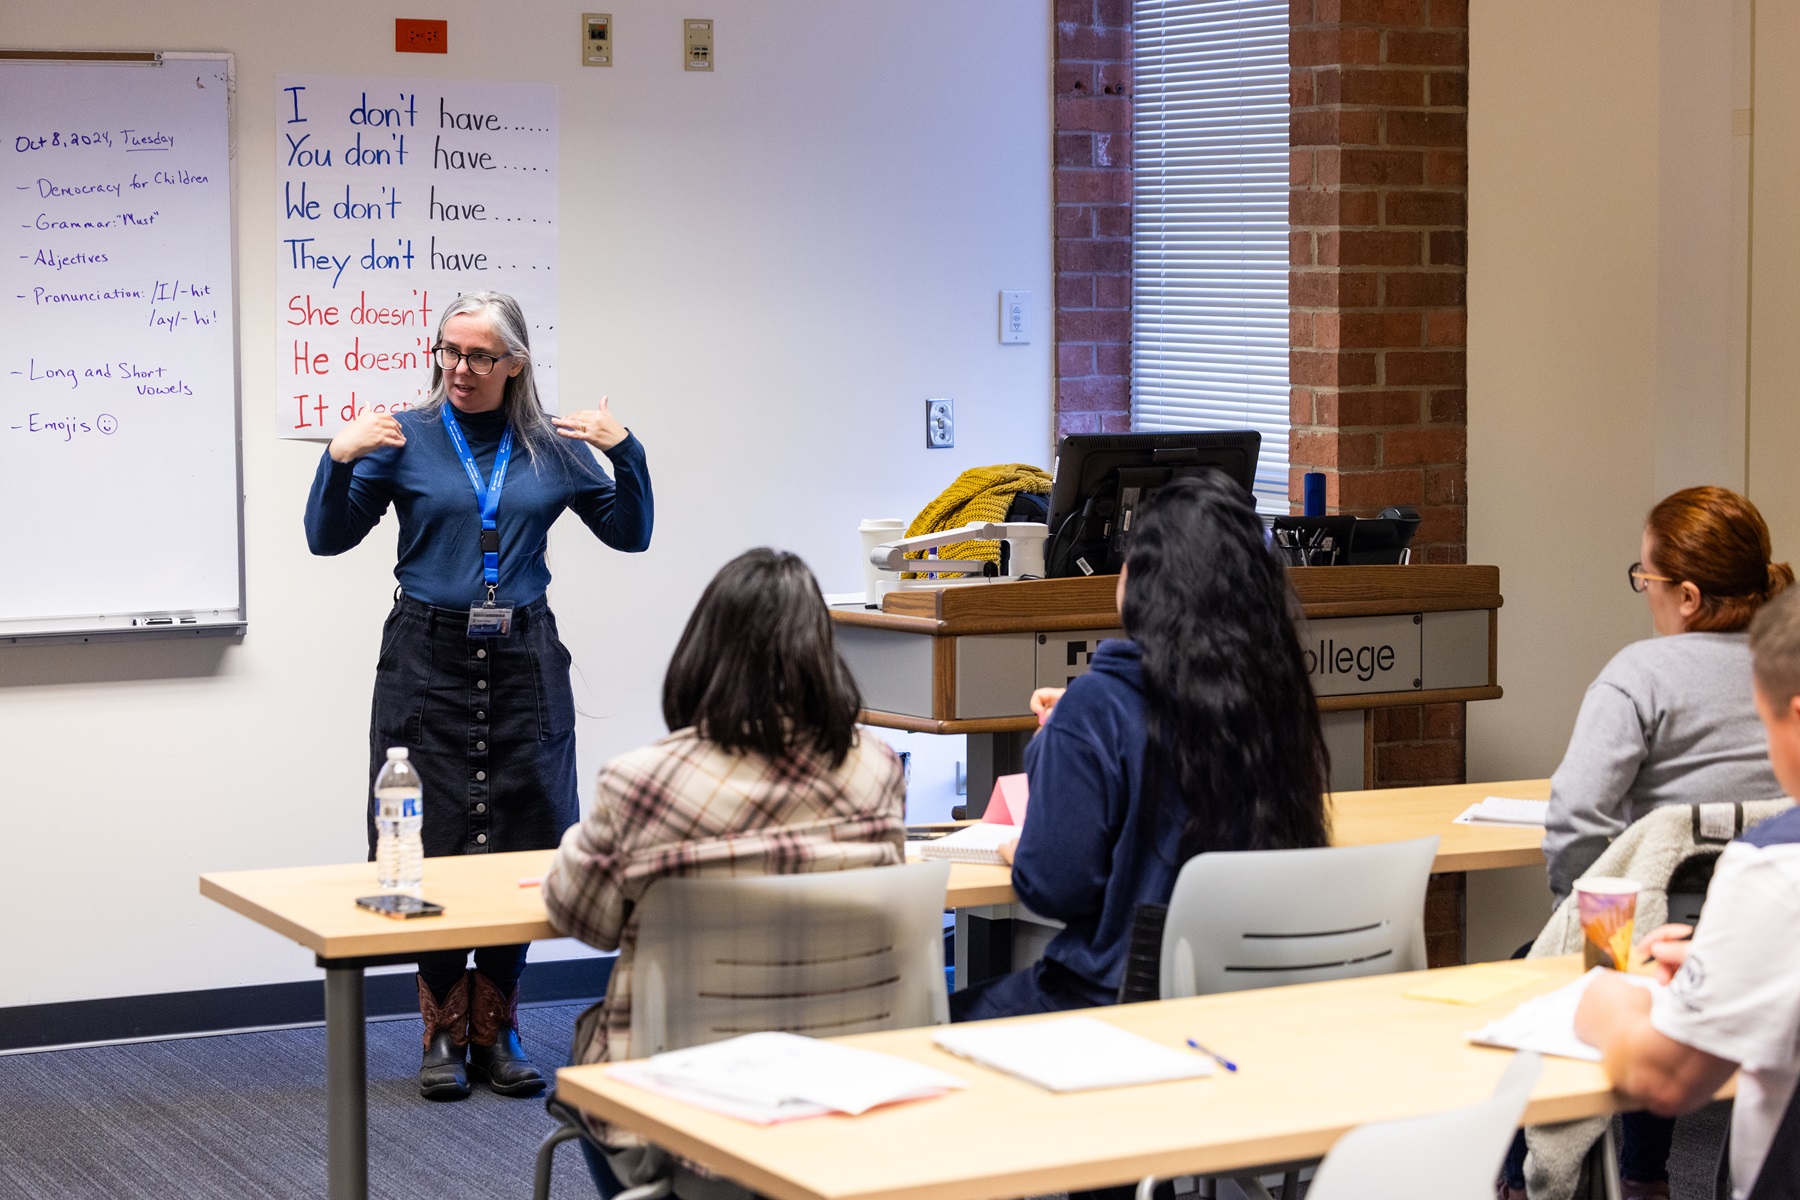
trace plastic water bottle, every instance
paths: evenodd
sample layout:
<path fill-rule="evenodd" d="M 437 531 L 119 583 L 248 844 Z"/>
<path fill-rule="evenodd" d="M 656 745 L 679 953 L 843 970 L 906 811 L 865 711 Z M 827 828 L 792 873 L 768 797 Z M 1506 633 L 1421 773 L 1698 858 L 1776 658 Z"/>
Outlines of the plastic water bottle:
<path fill-rule="evenodd" d="M 377 804 L 377 842 L 376 857 L 379 886 L 386 891 L 417 894 L 422 886 L 422 790 L 420 776 L 409 760 L 409 751 L 404 747 L 391 747 L 373 788 Z"/>

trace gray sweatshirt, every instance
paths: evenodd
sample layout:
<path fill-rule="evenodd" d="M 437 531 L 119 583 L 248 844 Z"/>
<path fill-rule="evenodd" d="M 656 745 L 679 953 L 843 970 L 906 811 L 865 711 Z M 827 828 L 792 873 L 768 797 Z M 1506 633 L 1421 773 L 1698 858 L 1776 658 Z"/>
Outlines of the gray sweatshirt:
<path fill-rule="evenodd" d="M 1765 735 L 1754 708 L 1750 654 L 1744 633 L 1689 633 L 1641 641 L 1626 646 L 1612 659 L 1586 691 L 1564 759 L 1553 776 L 1544 845 L 1552 892 L 1558 904 L 1570 893 L 1573 883 L 1629 824 L 1659 805 L 1769 799 L 1783 794 L 1768 761 Z"/>

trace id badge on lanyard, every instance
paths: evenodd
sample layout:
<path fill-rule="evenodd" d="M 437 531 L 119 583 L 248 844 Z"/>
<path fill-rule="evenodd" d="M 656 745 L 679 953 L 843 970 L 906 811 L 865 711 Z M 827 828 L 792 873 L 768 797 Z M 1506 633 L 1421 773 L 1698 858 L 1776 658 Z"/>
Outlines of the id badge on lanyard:
<path fill-rule="evenodd" d="M 496 604 L 500 542 L 497 524 L 497 511 L 513 444 L 513 432 L 509 423 L 498 448 L 489 482 L 484 486 L 473 455 L 446 399 L 441 408 L 442 420 L 475 492 L 480 507 L 481 521 L 480 544 L 487 597 L 484 603 L 471 606 L 467 629 L 469 638 L 488 638 L 509 635 L 514 609 Z"/>

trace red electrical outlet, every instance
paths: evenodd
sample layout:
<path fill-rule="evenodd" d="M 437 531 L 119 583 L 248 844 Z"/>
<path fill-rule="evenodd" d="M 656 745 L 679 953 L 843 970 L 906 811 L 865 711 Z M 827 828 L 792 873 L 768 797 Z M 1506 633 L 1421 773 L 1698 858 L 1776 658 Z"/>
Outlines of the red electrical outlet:
<path fill-rule="evenodd" d="M 395 48 L 397 52 L 432 53 L 447 53 L 447 20 L 395 19 Z"/>

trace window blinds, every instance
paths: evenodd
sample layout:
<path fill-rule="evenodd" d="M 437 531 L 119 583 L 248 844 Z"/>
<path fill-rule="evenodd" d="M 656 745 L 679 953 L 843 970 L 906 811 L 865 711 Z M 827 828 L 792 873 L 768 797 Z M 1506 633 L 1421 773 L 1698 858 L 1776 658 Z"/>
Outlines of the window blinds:
<path fill-rule="evenodd" d="M 1262 436 L 1256 487 L 1259 509 L 1288 512 L 1288 227 L 1289 93 L 1287 0 L 1134 0 L 1133 233 L 1133 429 L 1256 429 Z"/>

